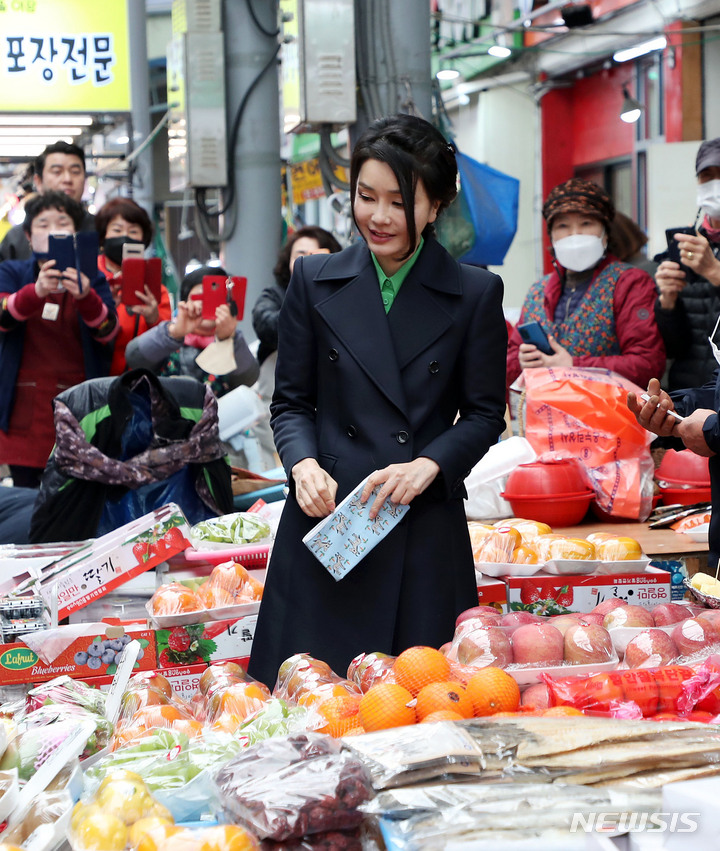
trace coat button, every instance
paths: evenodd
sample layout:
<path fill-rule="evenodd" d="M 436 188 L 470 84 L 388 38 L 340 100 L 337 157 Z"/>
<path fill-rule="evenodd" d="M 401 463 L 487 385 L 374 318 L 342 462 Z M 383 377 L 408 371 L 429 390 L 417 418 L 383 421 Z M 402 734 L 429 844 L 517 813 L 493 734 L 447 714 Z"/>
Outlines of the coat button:
<path fill-rule="evenodd" d="M 339 359 L 339 355 L 338 351 L 334 348 L 333 348 L 329 350 L 328 356 L 331 361 L 335 361 Z"/>
<path fill-rule="evenodd" d="M 434 375 L 438 373 L 440 368 L 438 362 L 436 361 L 431 361 L 428 367 L 429 372 Z"/>
<path fill-rule="evenodd" d="M 355 426 L 353 425 L 349 425 L 346 430 L 347 436 L 351 437 L 349 438 L 354 438 L 357 434 L 357 430 Z"/>
<path fill-rule="evenodd" d="M 409 439 L 409 435 L 407 431 L 402 430 L 397 433 L 396 439 L 399 444 L 403 444 L 407 443 Z"/>

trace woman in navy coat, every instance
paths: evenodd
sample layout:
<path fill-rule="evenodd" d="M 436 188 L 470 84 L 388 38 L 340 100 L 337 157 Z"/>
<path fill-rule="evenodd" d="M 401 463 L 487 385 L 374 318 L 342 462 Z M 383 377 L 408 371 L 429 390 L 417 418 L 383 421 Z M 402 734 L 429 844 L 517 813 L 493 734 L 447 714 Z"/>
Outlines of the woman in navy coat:
<path fill-rule="evenodd" d="M 293 653 L 306 652 L 325 661 L 343 677 L 352 658 L 365 650 L 397 654 L 411 645 L 439 646 L 451 638 L 457 613 L 477 603 L 475 575 L 463 503 L 465 477 L 504 430 L 506 331 L 502 310 L 503 283 L 497 275 L 457 263 L 433 237 L 433 222 L 455 197 L 457 172 L 454 152 L 437 129 L 417 116 L 397 115 L 374 122 L 357 143 L 351 162 L 351 197 L 355 222 L 364 240 L 337 254 L 302 257 L 296 264 L 280 317 L 276 387 L 271 409 L 274 438 L 291 487 L 273 548 L 250 661 L 250 675 L 273 687 L 280 664 Z M 336 581 L 301 541 L 303 536 L 370 473 L 364 496 L 382 485 L 369 513 L 374 516 L 383 500 L 411 505 L 403 520 L 342 580 Z"/>

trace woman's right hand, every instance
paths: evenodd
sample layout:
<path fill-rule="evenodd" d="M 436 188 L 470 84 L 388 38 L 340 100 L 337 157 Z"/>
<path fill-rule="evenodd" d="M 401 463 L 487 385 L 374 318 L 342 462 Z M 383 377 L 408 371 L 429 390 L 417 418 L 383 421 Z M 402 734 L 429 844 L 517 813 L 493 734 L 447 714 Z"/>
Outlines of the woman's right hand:
<path fill-rule="evenodd" d="M 55 268 L 56 262 L 53 258 L 41 264 L 39 268 L 39 272 L 35 284 L 35 290 L 38 297 L 44 299 L 50 294 L 58 291 L 58 287 L 62 282 L 62 273 Z"/>
<path fill-rule="evenodd" d="M 665 260 L 658 267 L 656 271 L 655 280 L 658 288 L 660 305 L 662 309 L 669 310 L 674 310 L 679 295 L 682 291 L 687 283 L 685 274 L 681 269 L 679 264 L 673 261 Z"/>
<path fill-rule="evenodd" d="M 291 472 L 295 485 L 295 495 L 299 506 L 304 513 L 311 517 L 322 518 L 327 516 L 335 510 L 335 498 L 337 490 L 337 482 L 325 471 L 321 468 L 316 459 L 312 458 L 305 458 L 293 466 Z"/>
<path fill-rule="evenodd" d="M 167 330 L 169 335 L 175 339 L 182 342 L 187 334 L 194 332 L 202 320 L 201 311 L 201 303 L 198 301 L 179 301 L 176 316 L 169 322 Z"/>

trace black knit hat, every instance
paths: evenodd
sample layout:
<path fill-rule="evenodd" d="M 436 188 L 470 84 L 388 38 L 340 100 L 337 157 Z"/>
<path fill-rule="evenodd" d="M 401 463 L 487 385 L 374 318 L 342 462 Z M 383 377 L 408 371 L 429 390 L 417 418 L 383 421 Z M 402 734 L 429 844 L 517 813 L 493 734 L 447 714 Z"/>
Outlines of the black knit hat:
<path fill-rule="evenodd" d="M 553 188 L 546 199 L 542 212 L 547 223 L 548 231 L 551 229 L 553 221 L 558 215 L 569 213 L 578 213 L 592 216 L 601 220 L 607 230 L 616 214 L 613 202 L 602 187 L 595 183 L 578 178 L 573 178 Z"/>

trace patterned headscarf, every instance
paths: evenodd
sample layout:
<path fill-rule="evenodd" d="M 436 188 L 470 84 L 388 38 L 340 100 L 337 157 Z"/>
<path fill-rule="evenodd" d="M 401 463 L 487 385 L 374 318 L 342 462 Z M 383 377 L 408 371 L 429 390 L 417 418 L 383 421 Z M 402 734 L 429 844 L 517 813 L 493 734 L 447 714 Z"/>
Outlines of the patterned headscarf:
<path fill-rule="evenodd" d="M 604 190 L 595 183 L 578 178 L 573 178 L 553 188 L 546 199 L 542 212 L 550 232 L 553 220 L 560 214 L 571 213 L 578 213 L 593 216 L 601 220 L 607 231 L 615 215 L 615 210 L 613 202 Z"/>

